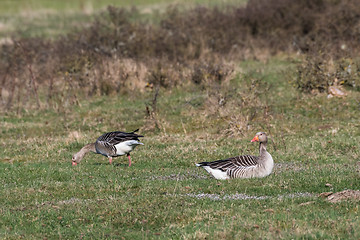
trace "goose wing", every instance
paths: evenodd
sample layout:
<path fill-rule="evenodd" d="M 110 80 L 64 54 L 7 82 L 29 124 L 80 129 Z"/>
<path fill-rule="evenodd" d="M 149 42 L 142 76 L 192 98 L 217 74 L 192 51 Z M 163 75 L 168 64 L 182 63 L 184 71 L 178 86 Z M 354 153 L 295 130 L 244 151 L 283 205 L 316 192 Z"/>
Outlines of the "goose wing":
<path fill-rule="evenodd" d="M 104 144 L 113 146 L 122 142 L 130 140 L 135 140 L 139 141 L 139 137 L 144 137 L 141 135 L 134 133 L 140 129 L 138 129 L 132 132 L 125 132 L 117 131 L 106 133 L 101 136 L 97 139 L 97 142 L 101 142 Z"/>
<path fill-rule="evenodd" d="M 237 156 L 229 159 L 233 164 L 234 166 L 239 167 L 249 167 L 254 166 L 258 164 L 258 160 L 259 158 L 258 156 L 248 155 L 240 155 L 242 156 Z"/>
<path fill-rule="evenodd" d="M 225 172 L 229 170 L 231 170 L 239 168 L 246 168 L 255 166 L 258 162 L 258 158 L 257 156 L 247 155 L 242 155 L 223 160 L 219 160 L 211 162 L 203 162 L 198 164 L 198 166 L 208 166 L 213 169 L 218 169 Z"/>

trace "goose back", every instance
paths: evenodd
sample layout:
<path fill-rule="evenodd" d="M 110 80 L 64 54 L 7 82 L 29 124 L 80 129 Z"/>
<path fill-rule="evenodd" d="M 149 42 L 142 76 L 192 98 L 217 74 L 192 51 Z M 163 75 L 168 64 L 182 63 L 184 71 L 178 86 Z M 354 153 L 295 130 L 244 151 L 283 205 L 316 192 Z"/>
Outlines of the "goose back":
<path fill-rule="evenodd" d="M 144 136 L 135 133 L 138 129 L 132 132 L 124 132 L 118 131 L 106 133 L 100 136 L 95 142 L 95 146 L 97 153 L 101 154 L 108 157 L 114 157 L 126 154 L 133 150 L 137 145 L 144 145 L 140 142 L 139 138 Z"/>

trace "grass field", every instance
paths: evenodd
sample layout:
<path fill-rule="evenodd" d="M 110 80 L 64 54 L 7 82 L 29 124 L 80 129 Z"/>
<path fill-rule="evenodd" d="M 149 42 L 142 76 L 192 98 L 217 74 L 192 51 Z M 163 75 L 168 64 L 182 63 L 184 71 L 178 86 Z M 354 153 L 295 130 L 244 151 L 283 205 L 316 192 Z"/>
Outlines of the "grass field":
<path fill-rule="evenodd" d="M 72 104 L 71 91 L 59 94 L 50 103 L 46 99 L 46 89 L 38 92 L 42 107 L 38 108 L 16 102 L 7 112 L 1 111 L 0 158 L 0 239 L 360 239 L 360 217 L 359 201 L 355 199 L 333 203 L 318 195 L 325 192 L 339 192 L 347 189 L 360 191 L 360 92 L 353 88 L 345 89 L 348 96 L 328 98 L 326 93 L 301 94 L 294 85 L 294 76 L 296 72 L 297 56 L 280 54 L 261 60 L 233 61 L 235 72 L 221 83 L 196 84 L 188 80 L 172 88 L 160 88 L 155 102 L 156 87 L 118 93 L 86 95 L 80 92 L 75 96 L 76 104 Z M 56 37 L 88 23 L 95 16 L 91 14 L 112 1 L 96 1 L 57 1 L 57 5 L 49 1 L 26 1 L 28 5 L 14 5 L 12 1 L 2 1 L 0 38 L 20 33 L 22 37 Z M 258 145 L 250 141 L 258 131 L 265 131 L 269 136 L 268 150 L 275 161 L 274 171 L 270 176 L 259 179 L 237 179 L 221 181 L 214 179 L 203 170 L 194 166 L 196 162 L 223 159 L 242 154 L 258 154 Z M 111 166 L 105 157 L 89 153 L 75 168 L 71 164 L 71 156 L 83 146 L 107 131 L 131 131 L 138 128 L 143 136 L 144 146 L 139 146 L 132 154 L 133 165 L 128 167 L 126 157 L 115 158 Z M 135 1 L 139 8 L 165 6 L 173 1 L 140 1 Z M 201 3 L 214 4 L 208 1 L 185 1 L 191 4 Z M 36 105 L 36 99 L 20 96 L 30 102 Z M 45 14 L 30 15 L 34 8 Z M 217 1 L 221 4 L 245 1 Z M 129 6 L 131 1 L 122 1 L 123 6 Z"/>
<path fill-rule="evenodd" d="M 265 97 L 269 108 L 269 119 L 255 118 L 249 125 L 249 130 L 228 137 L 222 133 L 228 126 L 227 120 L 214 117 L 201 117 L 205 104 L 196 97 L 202 92 L 194 88 L 182 88 L 171 91 L 160 91 L 157 118 L 160 130 L 151 130 L 151 120 L 146 117 L 145 105 L 151 98 L 151 92 L 133 95 L 99 97 L 59 112 L 48 110 L 4 114 L 1 118 L 2 126 L 0 159 L 1 173 L 1 202 L 0 235 L 2 239 L 32 238 L 99 239 L 228 239 L 261 238 L 274 239 L 359 239 L 359 204 L 355 201 L 346 201 L 334 204 L 317 196 L 322 192 L 360 189 L 359 163 L 360 149 L 358 92 L 350 92 L 346 98 L 327 98 L 325 93 L 315 96 L 298 94 L 284 78 L 283 71 L 291 67 L 285 60 L 274 59 L 267 64 L 252 62 L 240 64 L 247 72 L 259 68 L 264 81 L 274 86 Z M 249 142 L 254 134 L 261 130 L 268 132 L 271 138 L 269 149 L 276 163 L 273 174 L 263 179 L 256 179 L 220 181 L 213 179 L 202 170 L 195 167 L 196 161 L 215 160 L 245 153 L 257 154 L 257 145 Z M 88 154 L 78 167 L 71 167 L 71 156 L 85 144 L 94 140 L 102 133 L 113 130 L 132 130 L 140 127 L 146 143 L 133 152 L 133 167 L 127 167 L 126 158 L 117 158 L 114 165 L 109 165 L 107 159 L 98 155 Z M 241 85 L 241 78 L 234 78 L 231 84 L 235 86 Z"/>

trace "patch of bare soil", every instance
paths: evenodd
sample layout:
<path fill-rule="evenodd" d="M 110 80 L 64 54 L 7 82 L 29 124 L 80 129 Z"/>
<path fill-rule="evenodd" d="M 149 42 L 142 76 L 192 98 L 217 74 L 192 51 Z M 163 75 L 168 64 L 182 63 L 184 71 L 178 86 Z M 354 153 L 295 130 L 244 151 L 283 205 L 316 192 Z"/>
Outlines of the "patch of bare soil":
<path fill-rule="evenodd" d="M 320 196 L 322 196 L 326 197 L 327 200 L 332 203 L 335 203 L 343 201 L 350 200 L 360 201 L 360 191 L 358 190 L 345 190 L 340 192 L 334 193 L 330 193 L 330 192 L 326 194 L 320 194 Z"/>

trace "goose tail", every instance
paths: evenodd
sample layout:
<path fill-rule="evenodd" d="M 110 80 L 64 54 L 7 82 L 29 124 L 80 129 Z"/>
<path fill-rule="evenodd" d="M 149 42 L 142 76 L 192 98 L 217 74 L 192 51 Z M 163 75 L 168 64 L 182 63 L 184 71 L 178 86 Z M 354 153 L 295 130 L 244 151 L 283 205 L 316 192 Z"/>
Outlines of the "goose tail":
<path fill-rule="evenodd" d="M 198 167 L 201 167 L 208 166 L 208 163 L 210 162 L 203 162 L 199 163 L 196 163 L 197 168 Z"/>

